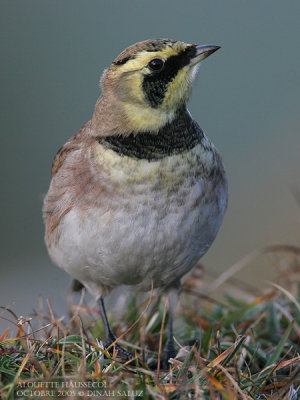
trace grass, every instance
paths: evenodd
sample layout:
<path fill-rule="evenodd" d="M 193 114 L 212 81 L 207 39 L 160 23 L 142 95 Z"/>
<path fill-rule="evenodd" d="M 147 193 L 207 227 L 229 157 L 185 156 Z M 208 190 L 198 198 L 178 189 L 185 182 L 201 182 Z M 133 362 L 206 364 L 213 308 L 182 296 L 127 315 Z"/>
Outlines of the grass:
<path fill-rule="evenodd" d="M 104 339 L 104 333 L 97 309 L 84 305 L 83 296 L 78 304 L 73 306 L 68 319 L 57 318 L 48 302 L 46 316 L 41 309 L 30 318 L 17 317 L 13 311 L 3 307 L 1 318 L 6 318 L 9 324 L 16 327 L 0 333 L 0 398 L 38 398 L 49 399 L 57 398 L 74 399 L 80 398 L 157 399 L 267 399 L 271 400 L 282 399 L 296 400 L 300 394 L 300 359 L 299 355 L 300 333 L 300 248 L 289 246 L 276 246 L 253 253 L 234 265 L 218 277 L 205 279 L 206 294 L 199 287 L 204 286 L 201 267 L 195 269 L 185 282 L 180 304 L 177 310 L 174 337 L 179 350 L 176 358 L 170 360 L 170 369 L 165 371 L 153 366 L 161 356 L 161 349 L 166 337 L 167 312 L 164 299 L 151 294 L 143 300 L 133 296 L 126 307 L 126 312 L 121 320 L 110 317 L 112 325 L 122 344 L 129 347 L 141 360 L 141 366 L 135 361 L 123 364 L 104 350 L 100 338 Z M 248 265 L 254 258 L 271 254 L 270 264 L 278 276 L 272 282 L 268 282 L 262 290 L 239 281 L 236 277 L 237 272 Z M 10 333 L 15 329 L 16 335 Z"/>

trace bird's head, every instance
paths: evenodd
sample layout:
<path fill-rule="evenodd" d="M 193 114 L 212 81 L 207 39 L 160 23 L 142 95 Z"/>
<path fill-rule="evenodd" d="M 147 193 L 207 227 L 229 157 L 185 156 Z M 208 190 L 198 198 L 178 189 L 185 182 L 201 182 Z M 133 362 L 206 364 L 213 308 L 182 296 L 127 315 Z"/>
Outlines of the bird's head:
<path fill-rule="evenodd" d="M 104 73 L 101 79 L 102 97 L 102 102 L 99 106 L 106 104 L 115 105 L 117 110 L 122 111 L 124 127 L 124 131 L 155 131 L 168 122 L 172 120 L 178 108 L 188 101 L 193 80 L 200 62 L 214 52 L 219 49 L 219 46 L 186 44 L 178 41 L 166 39 L 150 39 L 135 44 L 124 50 Z"/>

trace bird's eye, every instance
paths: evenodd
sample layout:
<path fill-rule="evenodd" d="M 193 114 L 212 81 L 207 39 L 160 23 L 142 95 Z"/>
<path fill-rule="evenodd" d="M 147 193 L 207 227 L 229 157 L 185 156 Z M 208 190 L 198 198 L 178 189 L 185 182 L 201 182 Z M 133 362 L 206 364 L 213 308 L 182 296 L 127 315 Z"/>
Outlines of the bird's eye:
<path fill-rule="evenodd" d="M 153 59 L 148 63 L 148 67 L 152 70 L 157 72 L 161 71 L 164 65 L 164 61 L 162 59 L 156 58 L 154 59 Z"/>

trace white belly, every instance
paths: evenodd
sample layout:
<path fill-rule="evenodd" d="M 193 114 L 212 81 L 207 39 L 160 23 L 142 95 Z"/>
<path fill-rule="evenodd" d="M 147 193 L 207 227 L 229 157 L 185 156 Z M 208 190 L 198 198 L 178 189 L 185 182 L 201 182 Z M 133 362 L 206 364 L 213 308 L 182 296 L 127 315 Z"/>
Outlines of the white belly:
<path fill-rule="evenodd" d="M 174 182 L 171 190 L 163 185 L 158 184 L 159 179 L 123 185 L 122 190 L 110 203 L 97 208 L 92 208 L 83 213 L 75 207 L 64 217 L 59 242 L 49 250 L 54 261 L 74 277 L 82 281 L 94 295 L 101 295 L 101 286 L 114 287 L 120 285 L 133 285 L 142 290 L 150 290 L 153 281 L 154 287 L 165 287 L 175 282 L 192 268 L 211 245 L 219 229 L 226 209 L 227 195 L 226 183 L 222 179 L 219 185 L 214 185 L 206 178 L 195 178 L 195 174 L 187 169 L 186 175 L 181 173 L 181 177 L 178 183 Z"/>

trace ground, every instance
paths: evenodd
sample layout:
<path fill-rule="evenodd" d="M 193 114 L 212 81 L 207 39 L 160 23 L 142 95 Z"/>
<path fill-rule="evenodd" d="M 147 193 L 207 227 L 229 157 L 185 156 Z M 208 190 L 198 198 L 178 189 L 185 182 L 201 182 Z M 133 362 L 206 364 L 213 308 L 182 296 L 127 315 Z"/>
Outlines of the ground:
<path fill-rule="evenodd" d="M 82 398 L 155 399 L 281 399 L 297 400 L 300 393 L 300 359 L 299 355 L 300 329 L 300 248 L 289 246 L 277 246 L 260 251 L 245 259 L 214 279 L 210 279 L 200 265 L 185 281 L 180 304 L 177 308 L 174 335 L 178 351 L 176 358 L 170 360 L 169 370 L 163 370 L 160 366 L 162 348 L 166 339 L 167 311 L 165 299 L 150 293 L 143 302 L 138 296 L 132 296 L 121 319 L 109 315 L 110 321 L 122 345 L 132 351 L 140 360 L 123 363 L 103 349 L 104 332 L 97 308 L 91 307 L 81 301 L 72 307 L 69 318 L 60 319 L 48 302 L 46 312 L 33 313 L 29 318 L 19 317 L 10 309 L 1 314 L 9 320 L 7 330 L 0 333 L 0 393 L 3 399 L 26 398 L 51 399 L 55 398 L 76 399 Z M 255 257 L 266 257 L 266 253 L 272 254 L 272 268 L 276 268 L 277 277 L 263 289 L 239 281 L 234 275 L 238 269 L 244 268 Z M 206 287 L 212 288 L 209 296 L 203 294 Z M 41 327 L 33 328 L 38 322 Z"/>

